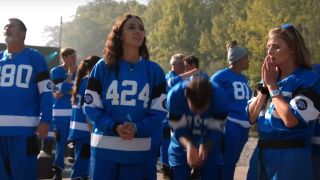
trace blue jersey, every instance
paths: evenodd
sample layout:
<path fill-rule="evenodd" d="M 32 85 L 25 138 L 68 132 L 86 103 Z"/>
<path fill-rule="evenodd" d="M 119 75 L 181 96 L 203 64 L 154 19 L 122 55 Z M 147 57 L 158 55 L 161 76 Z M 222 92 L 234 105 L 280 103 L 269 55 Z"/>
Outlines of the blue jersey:
<path fill-rule="evenodd" d="M 106 67 L 105 60 L 100 60 L 91 72 L 85 96 L 85 113 L 94 126 L 93 132 L 91 139 L 92 152 L 94 156 L 114 162 L 125 163 L 134 163 L 146 161 L 146 154 L 149 154 L 151 147 L 151 134 L 160 129 L 162 120 L 166 117 L 165 101 L 166 97 L 165 89 L 166 85 L 164 72 L 159 65 L 146 59 L 142 59 L 134 64 L 119 59 L 118 66 L 117 72 L 113 69 Z M 114 129 L 117 124 L 126 122 L 131 121 L 135 123 L 137 127 L 137 131 L 133 140 L 124 140 L 116 134 Z"/>
<path fill-rule="evenodd" d="M 296 69 L 292 74 L 278 82 L 277 83 L 282 96 L 283 96 L 290 106 L 290 110 L 295 116 L 298 120 L 298 124 L 293 128 L 287 128 L 283 122 L 280 118 L 270 98 L 267 103 L 267 107 L 262 110 L 258 118 L 258 123 L 259 133 L 260 139 L 265 140 L 291 140 L 302 139 L 307 140 L 311 138 L 313 131 L 315 121 L 319 115 L 319 107 L 318 102 L 314 102 L 315 98 L 311 93 L 298 93 L 303 89 L 312 89 L 318 93 L 320 92 L 319 75 L 314 71 L 303 69 Z"/>
<path fill-rule="evenodd" d="M 167 79 L 168 85 L 169 89 L 170 88 L 182 81 L 184 80 L 182 79 L 181 76 L 177 75 L 173 77 L 171 77 L 168 81 Z M 209 79 L 209 77 L 207 73 L 203 71 L 200 71 L 199 74 L 195 74 L 197 75 L 201 75 L 200 76 L 205 78 L 208 79 Z M 193 76 L 188 77 L 190 78 L 185 79 L 186 81 L 187 79 L 187 81 L 192 79 Z"/>
<path fill-rule="evenodd" d="M 169 148 L 169 160 L 170 166 L 184 165 L 187 164 L 186 152 L 183 146 L 180 144 L 179 139 L 182 136 L 190 138 L 194 145 L 199 145 L 202 143 L 210 141 L 212 142 L 214 147 L 213 152 L 215 153 L 219 153 L 219 147 L 220 137 L 221 131 L 223 127 L 225 118 L 227 117 L 227 97 L 223 91 L 214 83 L 212 83 L 213 87 L 213 94 L 210 103 L 208 111 L 200 115 L 196 115 L 190 111 L 185 94 L 185 90 L 189 81 L 185 81 L 180 83 L 175 86 L 169 91 L 167 100 L 169 115 L 170 125 L 173 131 Z"/>
<path fill-rule="evenodd" d="M 50 80 L 48 68 L 44 57 L 34 49 L 24 48 L 22 51 L 16 54 L 10 55 L 7 50 L 0 52 L 0 109 L 0 136 L 15 135 L 25 135 L 29 136 L 35 133 L 37 125 L 41 122 L 45 122 L 50 124 L 52 117 L 52 84 Z"/>
<path fill-rule="evenodd" d="M 176 77 L 179 75 L 177 74 L 173 71 L 169 71 L 166 75 L 166 78 L 165 76 L 167 83 L 167 91 L 173 86 L 173 82 L 172 82 L 175 76 Z"/>
<path fill-rule="evenodd" d="M 85 90 L 87 85 L 88 79 L 88 77 L 86 77 L 82 79 L 82 80 L 76 96 L 76 100 L 75 102 L 76 104 L 72 106 L 72 115 L 70 123 L 69 139 L 74 140 L 80 138 L 86 137 L 90 137 L 90 132 L 88 127 L 88 123 L 85 115 L 83 111 L 84 98 Z"/>
<path fill-rule="evenodd" d="M 51 78 L 54 84 L 54 91 L 59 91 L 64 95 L 60 98 L 56 100 L 56 97 L 53 105 L 53 116 L 71 116 L 72 112 L 71 107 L 71 93 L 73 85 L 73 81 L 69 83 L 65 81 L 67 78 L 68 72 L 62 67 L 64 66 L 55 66 L 51 71 Z M 73 73 L 72 81 L 73 79 L 74 81 L 76 73 Z M 57 120 L 55 117 L 54 121 Z"/>
<path fill-rule="evenodd" d="M 225 91 L 228 96 L 228 120 L 238 124 L 245 128 L 249 128 L 250 124 L 246 117 L 246 113 L 245 109 L 247 105 L 248 100 L 251 99 L 252 93 L 252 91 L 249 86 L 247 78 L 243 75 L 238 73 L 233 72 L 232 70 L 228 68 L 224 68 L 224 69 L 218 71 L 211 77 L 211 81 L 216 83 Z"/>
<path fill-rule="evenodd" d="M 320 146 L 320 116 L 316 122 L 315 126 L 314 135 L 312 138 L 311 142 L 315 145 Z M 316 72 L 320 73 L 320 64 L 315 64 L 314 63 L 313 68 Z"/>

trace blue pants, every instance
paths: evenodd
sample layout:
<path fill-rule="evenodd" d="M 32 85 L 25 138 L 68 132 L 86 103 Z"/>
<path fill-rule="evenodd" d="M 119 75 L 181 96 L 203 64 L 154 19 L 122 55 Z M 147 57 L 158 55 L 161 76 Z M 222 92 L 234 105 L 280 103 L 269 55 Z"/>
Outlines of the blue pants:
<path fill-rule="evenodd" d="M 222 154 L 221 176 L 221 180 L 233 180 L 234 178 L 234 172 L 236 167 L 236 163 L 237 163 L 239 159 L 244 146 L 248 139 L 248 134 L 249 130 L 248 128 L 244 128 L 241 126 L 233 122 L 227 121 L 225 126 L 224 143 L 224 151 Z"/>
<path fill-rule="evenodd" d="M 312 148 L 312 162 L 313 174 L 314 180 L 320 180 L 320 145 L 313 145 Z"/>
<path fill-rule="evenodd" d="M 168 156 L 168 150 L 170 143 L 170 138 L 163 138 L 162 141 L 160 151 L 160 162 L 165 165 L 169 167 Z"/>
<path fill-rule="evenodd" d="M 146 161 L 144 170 L 145 176 L 144 176 L 146 180 L 156 180 L 157 178 L 157 170 L 156 166 L 159 152 L 159 150 L 161 142 L 161 135 L 163 134 L 159 132 L 161 131 L 154 131 L 153 135 L 152 136 L 151 151 L 149 154 L 149 156 Z"/>
<path fill-rule="evenodd" d="M 37 144 L 37 140 L 35 136 L 34 137 L 18 136 L 0 136 L 0 180 L 37 180 L 37 155 L 39 151 L 39 148 Z"/>
<path fill-rule="evenodd" d="M 74 147 L 75 161 L 72 168 L 71 175 L 71 179 L 81 178 L 84 179 L 88 177 L 89 173 L 89 169 L 90 151 L 90 137 L 85 137 L 87 138 L 80 138 L 73 140 L 74 144 Z"/>
<path fill-rule="evenodd" d="M 219 167 L 219 153 L 211 154 L 214 152 L 209 152 L 208 155 L 208 157 L 202 166 L 200 170 L 201 180 L 214 180 L 218 179 L 219 175 L 218 169 Z M 184 165 L 173 166 L 171 167 L 173 174 L 173 180 L 188 180 L 191 174 L 191 168 L 189 167 L 190 166 L 186 164 Z"/>
<path fill-rule="evenodd" d="M 67 139 L 69 135 L 70 117 L 55 117 L 54 125 L 54 129 L 56 133 L 56 150 L 55 157 L 53 165 L 56 167 L 60 168 L 62 171 L 64 168 L 64 157 L 66 149 L 67 141 Z"/>
<path fill-rule="evenodd" d="M 93 180 L 126 180 L 130 179 L 131 180 L 140 180 L 144 179 L 144 169 L 145 165 L 146 164 L 142 163 L 122 164 L 109 161 L 102 159 L 100 159 L 91 155 L 90 162 L 90 178 Z"/>
<path fill-rule="evenodd" d="M 298 148 L 276 149 L 262 149 L 260 152 L 259 148 L 256 148 L 250 160 L 250 164 L 247 176 L 247 180 L 290 180 L 299 180 L 304 179 L 313 180 L 312 170 L 310 150 L 310 147 L 307 148 Z"/>
<path fill-rule="evenodd" d="M 164 121 L 162 125 L 163 126 L 161 142 L 160 155 L 160 162 L 165 165 L 169 167 L 168 150 L 170 143 L 170 138 L 171 140 L 170 133 L 170 128 L 168 122 L 169 121 Z"/>

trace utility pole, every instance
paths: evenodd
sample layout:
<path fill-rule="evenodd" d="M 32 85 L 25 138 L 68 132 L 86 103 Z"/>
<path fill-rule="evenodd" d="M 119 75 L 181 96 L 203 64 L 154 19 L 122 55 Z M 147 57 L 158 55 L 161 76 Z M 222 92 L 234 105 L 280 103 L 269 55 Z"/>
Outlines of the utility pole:
<path fill-rule="evenodd" d="M 62 41 L 62 26 L 63 24 L 62 17 L 61 15 L 60 22 L 60 27 L 59 40 L 59 46 L 61 50 L 61 46 L 62 44 L 61 45 Z"/>

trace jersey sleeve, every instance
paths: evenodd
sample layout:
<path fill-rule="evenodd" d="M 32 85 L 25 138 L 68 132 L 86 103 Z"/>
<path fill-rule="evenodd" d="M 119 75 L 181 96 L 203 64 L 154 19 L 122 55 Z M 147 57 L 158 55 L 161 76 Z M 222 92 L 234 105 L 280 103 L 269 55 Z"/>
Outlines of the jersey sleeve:
<path fill-rule="evenodd" d="M 116 121 L 107 115 L 104 111 L 103 103 L 102 98 L 102 91 L 106 70 L 105 63 L 101 60 L 93 69 L 90 74 L 88 81 L 88 84 L 85 92 L 84 99 L 84 107 L 85 113 L 89 120 L 100 132 L 108 132 L 108 134 L 112 135 L 116 135 L 114 128 L 116 125 Z"/>
<path fill-rule="evenodd" d="M 142 120 L 142 121 L 136 123 L 137 127 L 137 131 L 136 136 L 139 137 L 143 137 L 150 136 L 152 133 L 154 129 L 161 127 L 162 120 L 166 117 L 167 113 L 166 106 L 165 107 L 166 97 L 166 82 L 165 75 L 162 69 L 157 64 L 153 63 L 149 63 L 150 67 L 152 67 L 152 71 L 149 71 L 152 78 L 151 81 L 152 86 L 151 89 L 151 104 L 149 109 L 146 115 Z"/>
<path fill-rule="evenodd" d="M 167 80 L 168 87 L 169 89 L 173 87 L 175 85 L 184 80 L 179 76 L 175 76 L 170 78 Z"/>
<path fill-rule="evenodd" d="M 36 63 L 36 80 L 40 98 L 40 122 L 44 122 L 50 124 L 52 120 L 52 106 L 53 102 L 52 89 L 53 86 L 51 81 L 47 64 L 43 56 L 37 53 L 35 53 L 33 58 L 35 59 Z"/>
<path fill-rule="evenodd" d="M 319 95 L 314 89 L 310 88 L 301 88 L 303 89 L 299 89 L 294 93 L 293 98 L 290 102 L 290 106 L 291 110 L 296 117 L 302 122 L 307 123 L 311 121 L 315 120 L 319 117 L 320 111 L 320 97 Z"/>
<path fill-rule="evenodd" d="M 169 115 L 169 124 L 174 133 L 178 140 L 181 136 L 182 136 L 191 138 L 190 137 L 192 132 L 189 131 L 187 118 L 184 111 L 186 111 L 185 107 L 182 105 L 187 102 L 184 99 L 183 93 L 183 89 L 182 87 L 184 83 L 183 83 L 176 86 L 172 89 L 170 90 L 168 94 L 167 103 Z"/>
<path fill-rule="evenodd" d="M 66 94 L 70 94 L 68 93 L 72 90 L 73 84 L 71 83 L 65 82 L 65 76 L 64 72 L 59 70 L 58 68 L 53 68 L 51 72 L 51 78 L 54 84 L 55 90 L 57 90 L 61 92 L 65 95 Z"/>

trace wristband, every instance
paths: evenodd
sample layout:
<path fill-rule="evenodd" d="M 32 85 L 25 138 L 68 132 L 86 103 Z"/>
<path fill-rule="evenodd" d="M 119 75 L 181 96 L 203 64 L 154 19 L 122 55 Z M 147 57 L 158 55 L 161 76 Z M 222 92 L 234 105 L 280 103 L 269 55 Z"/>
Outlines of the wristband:
<path fill-rule="evenodd" d="M 257 85 L 257 89 L 256 87 L 257 91 L 258 91 L 265 95 L 268 94 L 269 94 L 268 88 L 262 86 L 264 85 L 260 83 Z"/>
<path fill-rule="evenodd" d="M 280 95 L 280 93 L 279 89 L 276 89 L 270 92 L 270 97 L 272 98 L 276 96 Z"/>

